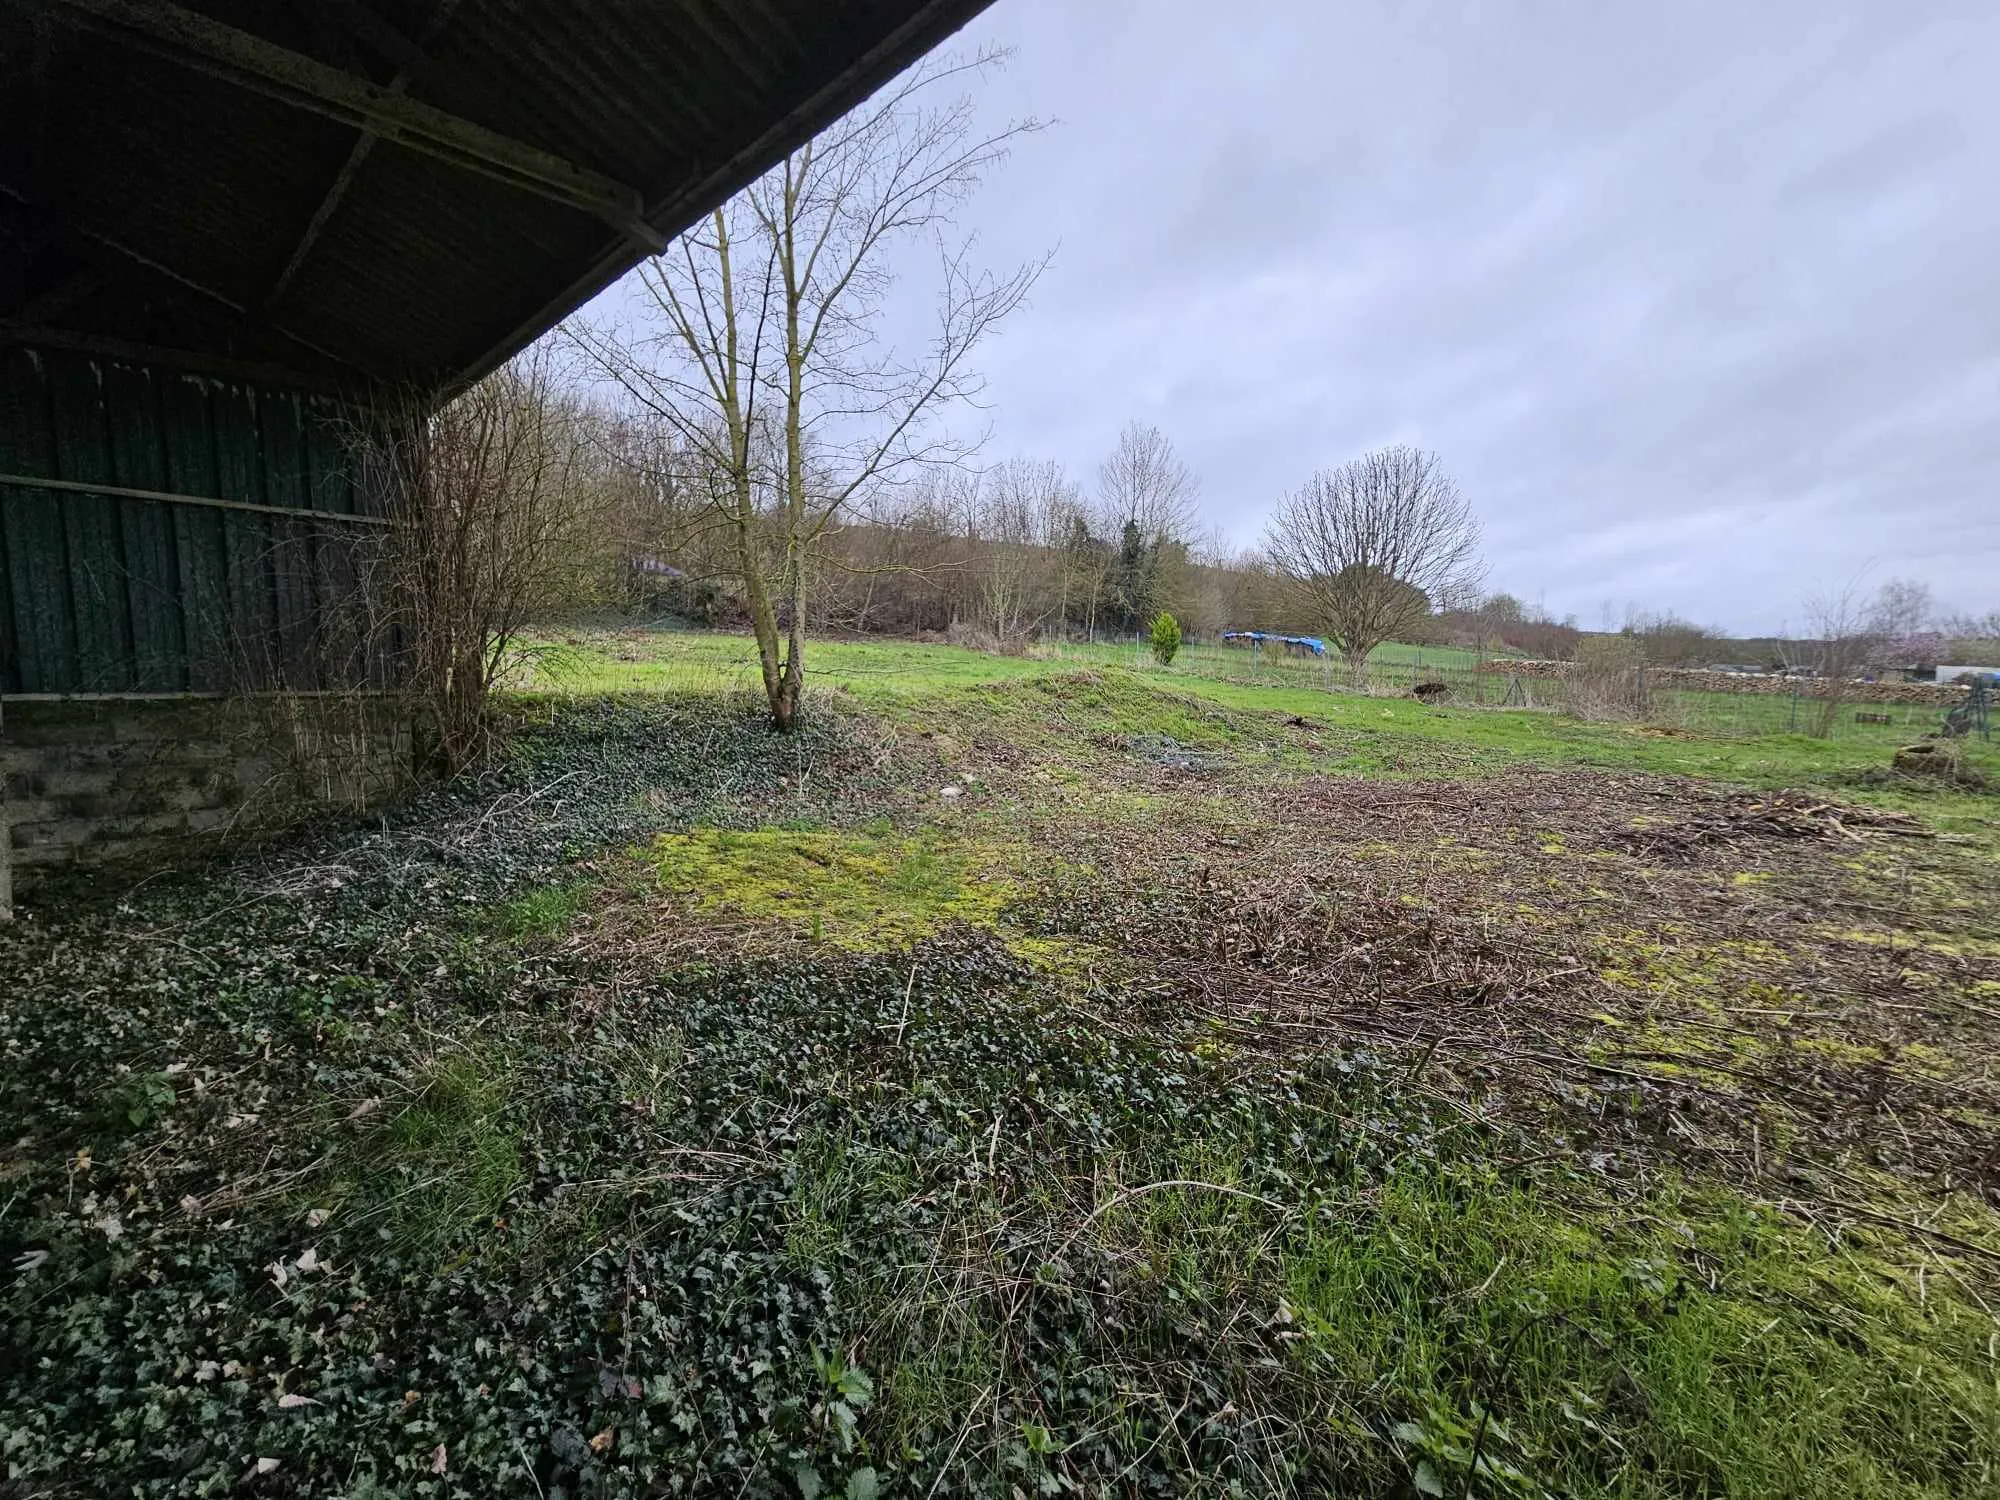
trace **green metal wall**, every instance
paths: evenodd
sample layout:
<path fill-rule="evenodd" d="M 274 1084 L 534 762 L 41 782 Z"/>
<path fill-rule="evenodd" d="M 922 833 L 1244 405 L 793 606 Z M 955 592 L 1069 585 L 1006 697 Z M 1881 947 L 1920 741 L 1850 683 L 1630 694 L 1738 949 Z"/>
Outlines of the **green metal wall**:
<path fill-rule="evenodd" d="M 0 348 L 0 693 L 146 693 L 305 690 L 387 685 L 390 668 L 369 596 L 382 529 L 344 439 L 353 429 L 347 412 L 326 398 L 72 353 Z M 56 480 L 63 488 L 5 480 Z"/>

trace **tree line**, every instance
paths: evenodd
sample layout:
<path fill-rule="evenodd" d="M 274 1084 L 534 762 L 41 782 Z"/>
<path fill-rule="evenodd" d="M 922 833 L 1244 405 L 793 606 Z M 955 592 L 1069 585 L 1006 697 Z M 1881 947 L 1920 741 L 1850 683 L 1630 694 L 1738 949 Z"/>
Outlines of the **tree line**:
<path fill-rule="evenodd" d="M 970 89 L 1004 59 L 989 52 L 928 61 L 802 146 L 642 267 L 619 316 L 578 321 L 442 409 L 421 403 L 380 430 L 400 434 L 377 455 L 398 494 L 407 637 L 463 762 L 477 752 L 481 707 L 525 622 L 605 605 L 642 606 L 751 632 L 774 725 L 789 730 L 800 712 L 810 636 L 817 631 L 939 633 L 1004 651 L 1046 638 L 1138 636 L 1172 614 L 1174 639 L 1232 628 L 1319 634 L 1363 684 L 1369 652 L 1386 641 L 1437 642 L 1573 657 L 1585 632 L 1484 588 L 1478 521 L 1436 454 L 1394 445 L 1317 473 L 1278 501 L 1258 548 L 1233 552 L 1199 524 L 1197 482 L 1160 429 L 1132 422 L 1086 482 L 1041 459 L 983 461 L 950 417 L 978 400 L 977 351 L 1029 298 L 1046 260 L 988 270 L 954 227 L 955 212 L 1035 120 L 983 124 Z M 1853 594 L 1825 601 L 1814 632 L 1824 660 L 1943 626 L 1901 581 L 1862 608 Z M 1740 645 L 1676 617 L 1632 613 L 1623 632 L 1662 665 L 1726 656 Z M 915 337 L 885 315 L 893 292 L 901 309 L 929 304 L 929 324 Z M 915 294 L 897 288 L 929 257 Z"/>

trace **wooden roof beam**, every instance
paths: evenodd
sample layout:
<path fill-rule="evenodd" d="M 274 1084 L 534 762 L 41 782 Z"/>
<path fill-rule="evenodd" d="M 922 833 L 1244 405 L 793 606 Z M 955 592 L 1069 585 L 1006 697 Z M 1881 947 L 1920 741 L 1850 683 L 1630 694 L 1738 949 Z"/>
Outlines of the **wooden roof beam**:
<path fill-rule="evenodd" d="M 643 217 L 640 193 L 609 177 L 207 17 L 161 0 L 55 0 L 55 12 L 110 36 L 206 74 L 528 192 L 595 215 L 635 243 L 655 253 L 664 247 L 666 237 Z"/>
<path fill-rule="evenodd" d="M 263 303 L 267 309 L 280 302 L 345 196 L 354 179 L 380 137 L 371 130 L 364 130 L 357 138 L 347 158 L 334 178 L 281 272 Z M 413 71 L 426 59 L 422 47 L 411 43 L 393 78 L 384 87 L 387 93 L 401 97 L 407 91 Z M 425 32 L 424 45 L 434 44 L 461 0 L 441 0 Z M 359 6 L 348 6 L 343 12 L 372 15 Z"/>
<path fill-rule="evenodd" d="M 149 256 L 109 234 L 71 218 L 57 221 L 63 237 L 72 241 L 81 239 L 132 262 L 225 309 L 248 325 L 257 321 L 251 309 L 227 293 L 189 276 Z M 337 365 L 353 368 L 353 362 L 267 319 L 262 319 L 264 326 L 296 346 Z M 1 182 L 0 195 L 30 209 L 35 208 L 32 199 Z"/>

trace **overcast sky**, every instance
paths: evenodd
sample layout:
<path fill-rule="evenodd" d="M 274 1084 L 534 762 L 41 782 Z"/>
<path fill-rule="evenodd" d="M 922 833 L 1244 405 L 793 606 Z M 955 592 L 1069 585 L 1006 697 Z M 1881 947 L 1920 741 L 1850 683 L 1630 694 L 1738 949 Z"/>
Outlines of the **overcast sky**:
<path fill-rule="evenodd" d="M 1274 497 L 1316 468 L 1398 439 L 1440 451 L 1486 523 L 1494 581 L 1594 626 L 1631 600 L 1748 630 L 1777 628 L 1816 583 L 1909 573 L 1962 607 L 2000 608 L 2000 4 L 1835 0 L 1523 0 L 1508 5 L 1416 0 L 999 0 L 964 38 L 1012 45 L 1016 57 L 988 92 L 995 111 L 1057 118 L 981 191 L 966 218 L 994 262 L 1059 247 L 1032 305 L 986 355 L 994 453 L 1052 457 L 1087 475 L 1130 416 L 1158 423 L 1201 475 L 1208 514 L 1235 540 L 1253 540 Z"/>
<path fill-rule="evenodd" d="M 982 96 L 995 117 L 1036 114 L 1059 123 L 1020 145 L 963 216 L 993 265 L 1058 251 L 1033 300 L 986 353 L 988 457 L 1055 458 L 1086 482 L 1129 418 L 1160 425 L 1201 477 L 1206 514 L 1234 543 L 1254 542 L 1274 498 L 1312 472 L 1392 441 L 1440 452 L 1485 522 L 1493 583 L 1594 628 L 1634 603 L 1749 633 L 1799 623 L 1804 594 L 1854 577 L 1918 576 L 1954 607 L 2000 608 L 2000 5 L 1993 0 L 1458 0 L 999 0 L 956 44 L 1004 43 L 1016 56 Z"/>

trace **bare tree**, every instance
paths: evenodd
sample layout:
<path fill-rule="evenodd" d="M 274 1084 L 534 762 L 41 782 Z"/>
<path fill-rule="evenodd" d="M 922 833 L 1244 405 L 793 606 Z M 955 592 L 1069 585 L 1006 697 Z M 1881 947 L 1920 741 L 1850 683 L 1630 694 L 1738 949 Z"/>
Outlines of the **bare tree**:
<path fill-rule="evenodd" d="M 985 545 L 981 581 L 984 622 L 1002 642 L 1021 639 L 1066 612 L 1069 577 L 1057 545 L 1067 520 L 1081 510 L 1080 497 L 1057 463 L 1014 458 L 989 470 L 981 487 L 981 538 Z"/>
<path fill-rule="evenodd" d="M 490 691 L 515 658 L 520 631 L 536 607 L 570 598 L 593 557 L 586 540 L 602 527 L 611 492 L 590 480 L 591 445 L 581 427 L 586 415 L 577 399 L 555 390 L 546 350 L 536 348 L 433 412 L 423 397 L 381 404 L 372 426 L 353 435 L 372 482 L 386 491 L 393 526 L 385 534 L 391 633 L 401 644 L 407 680 L 431 708 L 442 770 L 453 774 L 478 758 L 487 740 Z"/>
<path fill-rule="evenodd" d="M 1955 613 L 1947 616 L 1940 623 L 1941 631 L 1954 639 L 1975 640 L 2000 639 L 2000 609 L 1979 616 L 1966 612 Z"/>
<path fill-rule="evenodd" d="M 1919 581 L 1902 578 L 1891 578 L 1879 586 L 1866 610 L 1866 622 L 1869 632 L 1885 641 L 1911 637 L 1926 631 L 1933 621 L 1937 612 L 1931 589 Z"/>
<path fill-rule="evenodd" d="M 802 699 L 809 581 L 816 549 L 827 532 L 858 499 L 920 466 L 956 462 L 965 452 L 938 424 L 945 408 L 975 398 L 981 386 L 969 358 L 986 336 L 1023 302 L 1043 263 L 996 275 L 973 267 L 966 247 L 945 241 L 953 213 L 1032 121 L 981 131 L 969 96 L 941 96 L 998 64 L 1002 54 L 987 52 L 970 59 L 927 61 L 808 143 L 642 270 L 648 328 L 635 340 L 581 327 L 573 335 L 594 363 L 636 402 L 675 424 L 711 488 L 711 509 L 730 535 L 774 725 L 792 729 Z M 880 314 L 893 283 L 899 247 L 926 237 L 938 243 L 938 301 L 928 344 L 918 353 L 886 342 Z"/>
<path fill-rule="evenodd" d="M 1714 647 L 1723 634 L 1718 630 L 1698 625 L 1669 611 L 1662 613 L 1643 612 L 1635 608 L 1628 611 L 1622 634 L 1638 641 L 1647 663 L 1657 666 L 1678 667 L 1697 666 L 1714 654 Z"/>
<path fill-rule="evenodd" d="M 1858 577 L 1839 589 L 1825 588 L 1806 599 L 1805 610 L 1811 641 L 1811 664 L 1820 703 L 1815 715 L 1814 733 L 1821 738 L 1830 738 L 1841 706 L 1851 690 L 1851 686 L 1877 648 L 1880 638 L 1870 626 L 1871 608 L 1860 598 Z"/>
<path fill-rule="evenodd" d="M 1365 688 L 1367 656 L 1378 646 L 1425 625 L 1430 610 L 1470 600 L 1484 573 L 1476 555 L 1481 531 L 1473 514 L 1435 455 L 1398 444 L 1313 476 L 1304 488 L 1281 499 L 1266 530 L 1266 546 L 1278 570 L 1302 594 L 1324 634 L 1345 659 L 1353 686 Z"/>
<path fill-rule="evenodd" d="M 1117 527 L 1133 522 L 1147 535 L 1185 539 L 1194 531 L 1199 484 L 1158 427 L 1132 420 L 1121 432 L 1116 447 L 1099 468 L 1099 501 L 1110 521 Z"/>
<path fill-rule="evenodd" d="M 1159 608 L 1163 589 L 1161 570 L 1175 546 L 1185 544 L 1196 526 L 1199 485 L 1166 436 L 1156 426 L 1132 421 L 1121 431 L 1116 447 L 1099 468 L 1098 499 L 1102 525 L 1115 549 L 1112 584 L 1124 629 L 1133 630 Z"/>

